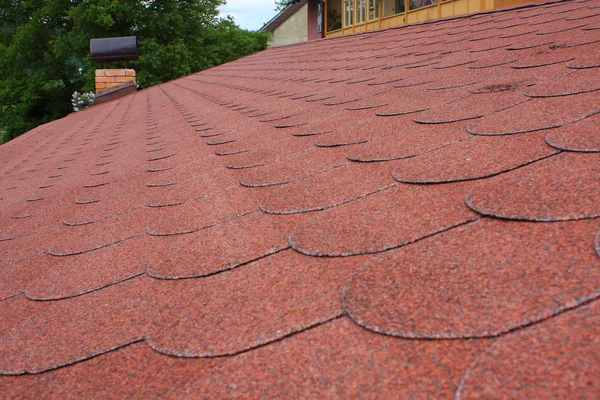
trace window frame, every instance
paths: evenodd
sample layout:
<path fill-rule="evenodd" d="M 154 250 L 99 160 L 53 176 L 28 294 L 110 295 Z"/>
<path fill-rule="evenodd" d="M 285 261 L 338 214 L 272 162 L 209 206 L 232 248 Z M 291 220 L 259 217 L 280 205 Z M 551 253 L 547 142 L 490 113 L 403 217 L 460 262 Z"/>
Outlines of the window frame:
<path fill-rule="evenodd" d="M 381 9 L 380 5 L 382 4 L 381 0 L 368 0 L 367 3 L 367 22 L 369 22 L 376 21 L 381 19 Z M 374 8 L 373 19 L 369 18 L 371 9 L 371 5 L 372 1 L 374 4 Z"/>
<path fill-rule="evenodd" d="M 367 17 L 366 13 L 367 9 L 367 0 L 354 0 L 354 6 L 355 4 L 354 11 L 354 16 L 355 26 L 358 26 L 366 23 L 366 19 Z M 362 17 L 362 19 L 359 18 Z"/>
<path fill-rule="evenodd" d="M 355 0 L 343 0 L 344 5 L 343 24 L 342 23 L 343 28 L 352 27 L 354 26 L 354 9 Z M 349 24 L 348 22 L 348 17 L 350 14 L 351 20 Z M 350 9 L 347 8 L 350 7 Z"/>

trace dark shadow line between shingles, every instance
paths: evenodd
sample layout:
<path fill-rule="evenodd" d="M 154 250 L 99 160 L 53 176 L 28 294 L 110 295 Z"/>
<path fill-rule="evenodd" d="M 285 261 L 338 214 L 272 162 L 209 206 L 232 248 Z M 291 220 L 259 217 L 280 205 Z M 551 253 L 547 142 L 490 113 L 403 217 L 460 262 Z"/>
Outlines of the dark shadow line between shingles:
<path fill-rule="evenodd" d="M 243 169 L 248 169 L 261 166 L 264 166 L 270 163 L 261 163 L 242 165 L 230 165 L 226 164 L 224 165 L 226 169 L 238 170 Z M 275 161 L 271 161 L 273 162 L 277 161 L 276 159 Z"/>
<path fill-rule="evenodd" d="M 263 111 L 265 112 L 261 112 L 250 114 L 251 113 L 245 115 L 249 116 L 247 117 L 254 118 L 271 114 L 273 113 L 269 111 Z"/>
<path fill-rule="evenodd" d="M 105 216 L 101 218 L 85 222 L 76 222 L 68 221 L 66 217 L 62 222 L 62 225 L 73 227 L 89 225 L 99 222 L 105 221 L 112 218 L 131 213 L 132 212 L 144 208 L 144 205 L 140 206 L 118 212 Z M 111 199 L 118 199 L 119 195 L 118 197 Z M 96 204 L 96 201 L 92 202 Z"/>
<path fill-rule="evenodd" d="M 28 255 L 22 258 L 17 259 L 4 264 L 0 264 L 0 268 L 11 266 L 11 265 L 30 260 L 34 258 L 42 255 L 46 253 L 48 251 L 43 251 L 39 252 Z"/>
<path fill-rule="evenodd" d="M 309 97 L 312 97 L 317 95 L 317 93 L 313 93 L 311 94 L 303 94 L 295 96 L 290 98 L 292 100 L 298 100 L 305 99 Z"/>
<path fill-rule="evenodd" d="M 529 92 L 525 91 L 524 92 L 525 95 L 532 98 L 545 98 L 562 97 L 574 95 L 590 93 L 596 91 L 600 90 L 600 86 L 596 87 L 595 87 L 584 89 L 582 89 L 578 91 L 572 92 L 567 92 L 551 94 L 533 94 Z"/>
<path fill-rule="evenodd" d="M 275 186 L 282 185 L 306 179 L 312 176 L 329 171 L 342 166 L 350 164 L 347 162 L 343 162 L 343 163 L 331 165 L 322 170 L 306 175 L 297 176 L 283 181 L 264 183 L 254 184 L 241 181 L 242 180 L 238 181 L 239 185 L 243 187 L 253 188 L 257 188 Z"/>
<path fill-rule="evenodd" d="M 49 367 L 43 368 L 38 370 L 34 369 L 26 369 L 18 371 L 6 371 L 0 370 L 0 375 L 17 376 L 22 376 L 35 375 L 59 369 L 73 365 L 96 357 L 128 346 L 145 340 L 144 336 L 135 339 L 103 350 L 99 352 L 84 356 L 62 363 L 57 364 Z"/>
<path fill-rule="evenodd" d="M 197 96 L 204 98 L 200 93 L 195 90 L 179 84 L 173 83 L 178 87 L 187 90 L 191 92 Z M 202 128 L 198 129 L 193 123 L 188 121 L 188 124 L 192 127 L 194 127 L 196 132 L 202 132 L 214 129 L 214 127 L 210 127 Z M 176 97 L 172 95 L 168 95 L 165 89 L 161 88 L 173 103 L 175 103 L 174 99 L 176 99 Z M 223 133 L 219 133 L 215 134 L 210 134 L 205 136 L 201 135 L 199 137 L 208 137 L 221 135 Z M 188 120 L 179 109 L 178 108 L 178 112 L 184 119 Z M 205 126 L 203 125 L 208 125 L 208 123 L 203 123 L 199 125 Z M 202 119 L 202 117 L 193 117 L 193 119 L 199 118 Z M 188 79 L 194 81 L 196 80 L 190 79 Z"/>
<path fill-rule="evenodd" d="M 389 117 L 400 116 L 409 114 L 413 113 L 417 113 L 427 111 L 432 109 L 432 107 L 427 107 L 429 108 L 421 108 L 413 110 L 406 111 L 392 112 L 375 112 L 376 117 Z"/>
<path fill-rule="evenodd" d="M 326 100 L 335 98 L 335 96 L 331 95 L 332 96 L 327 96 L 311 99 L 305 100 L 305 102 L 310 103 L 318 102 L 320 101 L 324 101 Z"/>
<path fill-rule="evenodd" d="M 102 201 L 116 200 L 121 197 L 126 195 L 128 193 L 130 194 L 136 191 L 140 191 L 144 189 L 145 185 L 137 186 L 132 188 L 127 192 L 119 192 L 116 194 L 103 198 L 88 200 L 79 200 L 79 198 L 75 199 L 75 204 L 79 204 L 83 205 L 87 204 L 96 203 Z M 144 174 L 151 172 L 159 172 L 165 170 L 171 169 L 172 168 L 164 169 L 159 169 L 155 170 L 147 168 L 145 171 L 138 174 L 127 176 L 114 182 L 122 182 L 143 176 L 147 176 Z"/>
<path fill-rule="evenodd" d="M 479 185 L 477 185 L 467 192 L 465 199 L 466 205 L 473 211 L 485 217 L 491 217 L 499 219 L 514 221 L 544 222 L 559 222 L 580 220 L 598 218 L 600 214 L 596 214 L 573 218 L 527 218 L 519 217 L 488 213 L 478 209 L 476 207 L 471 201 L 470 196 L 473 191 L 477 189 Z M 564 153 L 561 149 L 554 153 L 536 160 L 524 165 L 530 165 Z M 513 169 L 520 168 L 518 167 Z"/>
<path fill-rule="evenodd" d="M 196 197 L 187 198 L 182 200 L 177 200 L 167 203 L 151 203 L 147 200 L 145 204 L 146 207 L 158 208 L 165 207 L 175 206 L 190 202 L 198 202 L 206 199 L 212 196 L 226 191 L 237 187 L 237 182 L 226 187 L 213 191 L 208 192 L 204 192 Z M 210 174 L 210 172 L 204 172 L 186 179 L 179 183 L 187 183 L 199 177 Z"/>
<path fill-rule="evenodd" d="M 82 187 L 85 188 L 93 188 L 105 186 L 119 181 L 119 179 L 114 179 L 112 180 L 111 180 L 103 182 L 90 184 L 84 183 Z"/>
<path fill-rule="evenodd" d="M 243 150 L 225 151 L 215 151 L 215 155 L 218 156 L 227 156 L 245 153 L 250 151 L 250 149 L 241 149 Z"/>
<path fill-rule="evenodd" d="M 155 208 L 159 208 L 175 206 L 180 205 L 186 203 L 186 201 L 182 200 L 177 200 L 179 201 L 175 201 L 167 203 L 160 203 L 162 204 L 156 203 L 145 202 L 145 207 Z"/>
<path fill-rule="evenodd" d="M 213 359 L 229 357 L 240 355 L 284 340 L 297 334 L 309 331 L 320 326 L 342 318 L 346 317 L 346 312 L 340 311 L 327 316 L 305 326 L 289 329 L 285 331 L 279 336 L 272 339 L 254 344 L 249 347 L 239 350 L 229 351 L 217 354 L 206 353 L 202 354 L 182 353 L 178 353 L 159 347 L 151 342 L 149 336 L 146 342 L 153 350 L 161 354 L 182 358 L 200 358 Z"/>
<path fill-rule="evenodd" d="M 567 59 L 556 61 L 541 62 L 533 64 L 511 64 L 510 67 L 511 68 L 518 70 L 522 70 L 526 69 L 535 68 L 553 65 L 564 63 L 567 63 L 571 61 L 575 60 L 575 58 L 571 58 Z M 522 60 L 526 62 L 526 59 Z"/>
<path fill-rule="evenodd" d="M 225 140 L 217 141 L 207 141 L 205 144 L 208 146 L 216 146 L 233 143 L 239 140 L 237 139 L 223 139 Z M 218 136 L 220 135 L 216 135 L 214 136 Z"/>
<path fill-rule="evenodd" d="M 145 186 L 147 188 L 161 188 L 174 186 L 180 183 L 181 182 L 175 181 L 174 182 L 158 183 L 146 183 Z"/>
<path fill-rule="evenodd" d="M 215 132 L 199 134 L 198 137 L 203 138 L 210 138 L 223 135 L 230 132 L 221 132 L 217 131 Z"/>
<path fill-rule="evenodd" d="M 598 62 L 585 65 L 577 65 L 569 63 L 567 65 L 568 68 L 576 70 L 588 69 L 592 69 L 600 67 L 600 61 Z"/>
<path fill-rule="evenodd" d="M 156 173 L 171 170 L 174 168 L 172 166 L 168 166 L 169 167 L 146 168 L 145 171 L 145 172 L 150 173 Z M 100 201 L 99 199 L 98 201 Z"/>
<path fill-rule="evenodd" d="M 390 104 L 388 103 L 376 103 L 368 105 L 364 105 L 364 102 L 363 105 L 352 107 L 346 107 L 346 110 L 351 111 L 358 111 L 376 108 L 380 107 L 387 106 Z"/>
<path fill-rule="evenodd" d="M 113 172 L 112 170 L 106 170 L 104 171 L 96 172 L 92 172 L 88 175 L 93 176 L 98 176 L 107 174 Z M 148 152 L 147 150 L 146 152 Z"/>
<path fill-rule="evenodd" d="M 299 123 L 280 124 L 273 125 L 275 126 L 273 127 L 280 129 L 284 129 L 298 127 L 303 126 L 309 124 L 309 122 L 297 122 Z"/>
<path fill-rule="evenodd" d="M 472 372 L 478 365 L 483 357 L 489 353 L 491 349 L 498 345 L 503 337 L 510 337 L 507 335 L 522 331 L 555 318 L 567 312 L 573 311 L 592 303 L 600 298 L 599 296 L 581 302 L 581 303 L 570 308 L 565 309 L 538 321 L 534 321 L 527 325 L 520 326 L 515 328 L 514 329 L 496 336 L 488 337 L 488 339 L 494 339 L 492 343 L 483 350 L 482 350 L 480 354 L 468 367 L 460 381 L 455 392 L 455 400 L 460 400 L 460 396 L 466 379 L 471 376 Z M 452 340 L 462 340 L 460 339 L 449 339 Z M 436 341 L 441 339 L 432 339 Z M 473 338 L 467 338 L 468 340 Z"/>
<path fill-rule="evenodd" d="M 198 228 L 191 229 L 174 233 L 164 233 L 150 232 L 148 227 L 146 228 L 145 233 L 153 237 L 167 237 L 176 236 L 194 233 L 204 230 L 233 221 L 246 216 L 250 215 L 259 211 L 258 207 L 250 211 L 239 214 L 237 214 L 223 220 L 220 220 Z M 200 200 L 192 200 L 192 202 L 196 201 Z"/>
<path fill-rule="evenodd" d="M 569 31 L 582 28 L 588 25 L 589 24 L 583 24 L 581 25 L 573 26 L 566 28 L 550 31 L 539 31 L 534 34 L 541 36 L 546 35 L 550 35 Z"/>
<path fill-rule="evenodd" d="M 358 251 L 346 252 L 335 254 L 330 253 L 314 252 L 308 251 L 300 248 L 293 243 L 292 237 L 295 230 L 290 233 L 288 237 L 288 243 L 292 249 L 301 254 L 316 257 L 326 257 L 330 258 L 341 257 L 348 257 L 364 255 L 384 253 L 390 251 L 415 243 L 443 232 L 474 222 L 482 218 L 478 213 L 477 215 L 455 224 L 444 226 L 437 230 L 415 239 L 401 242 L 397 244 L 387 246 L 380 249 L 370 249 Z"/>
<path fill-rule="evenodd" d="M 30 296 L 28 293 L 28 288 L 23 292 L 25 296 L 28 300 L 43 302 L 49 302 L 53 301 L 69 299 L 85 295 L 91 293 L 96 292 L 115 285 L 128 281 L 146 274 L 145 271 L 141 271 L 134 274 L 106 284 L 97 287 L 73 294 L 64 296 L 50 298 L 36 297 Z"/>
<path fill-rule="evenodd" d="M 264 207 L 261 200 L 259 203 L 259 210 L 266 214 L 275 215 L 289 215 L 307 213 L 317 211 L 321 211 L 329 209 L 343 205 L 369 196 L 394 187 L 398 185 L 398 183 L 394 183 L 387 185 L 359 195 L 344 200 L 340 202 L 329 205 L 323 206 L 319 206 L 312 208 L 290 211 L 279 211 L 269 210 Z"/>
<path fill-rule="evenodd" d="M 442 180 L 419 181 L 411 180 L 404 180 L 399 177 L 397 177 L 395 171 L 397 167 L 392 171 L 392 175 L 395 180 L 401 183 L 412 184 L 419 184 L 428 185 L 443 184 L 460 182 L 471 181 L 493 177 L 521 168 L 539 161 L 541 161 L 559 154 L 563 152 L 555 149 L 550 153 L 540 157 L 526 161 L 517 165 L 510 166 L 510 167 L 497 172 L 489 173 L 485 175 L 471 177 L 465 178 Z"/>
<path fill-rule="evenodd" d="M 564 147 L 552 142 L 552 140 L 548 137 L 550 136 L 552 132 L 548 134 L 547 134 L 544 139 L 546 143 L 547 144 L 553 148 L 563 151 L 579 153 L 596 153 L 600 152 L 600 147 L 588 149 L 583 149 L 579 148 L 579 149 Z"/>
<path fill-rule="evenodd" d="M 61 253 L 55 252 L 50 249 L 47 250 L 48 254 L 58 257 L 63 257 L 82 254 L 90 252 L 119 243 L 123 242 L 136 237 L 146 234 L 145 229 L 144 231 L 136 233 L 130 236 L 108 243 L 103 244 L 99 246 L 93 248 L 66 253 Z"/>
<path fill-rule="evenodd" d="M 156 157 L 154 157 L 146 158 L 145 161 L 150 162 L 162 160 L 173 157 L 179 154 L 180 153 L 169 153 L 169 154 Z"/>
<path fill-rule="evenodd" d="M 281 121 L 285 119 L 290 119 L 288 118 L 296 117 L 302 115 L 302 113 L 297 113 L 295 114 L 285 115 L 282 117 L 278 117 L 263 119 L 259 119 L 258 122 L 270 122 Z"/>
<path fill-rule="evenodd" d="M 248 110 L 240 111 L 239 113 L 243 115 L 253 114 L 254 113 L 262 111 L 259 109 L 252 109 Z"/>
<path fill-rule="evenodd" d="M 438 125 L 457 122 L 465 121 L 482 118 L 490 114 L 491 113 L 486 113 L 484 114 L 476 115 L 472 116 L 455 119 L 443 120 L 433 121 L 429 120 L 429 121 L 416 118 L 413 119 L 414 122 L 418 124 L 427 125 Z"/>
<path fill-rule="evenodd" d="M 231 271 L 238 268 L 274 255 L 291 248 L 287 245 L 284 246 L 273 248 L 266 253 L 252 259 L 232 264 L 226 266 L 206 273 L 186 275 L 184 276 L 174 276 L 158 275 L 150 270 L 151 266 L 147 265 L 145 269 L 145 274 L 154 279 L 162 281 L 174 281 L 204 278 Z"/>
<path fill-rule="evenodd" d="M 344 99 L 330 102 L 326 101 L 323 104 L 323 105 L 328 106 L 335 106 L 342 105 L 359 101 L 366 99 L 363 97 L 357 97 L 359 98 L 349 99 Z"/>
<path fill-rule="evenodd" d="M 427 336 L 415 334 L 409 334 L 390 331 L 381 328 L 377 326 L 373 326 L 353 315 L 346 305 L 346 301 L 347 286 L 357 273 L 369 267 L 370 262 L 357 269 L 347 281 L 342 291 L 342 307 L 344 311 L 353 322 L 365 329 L 374 333 L 396 338 L 423 341 L 447 341 L 451 340 L 455 341 L 475 339 L 493 339 L 534 326 L 569 311 L 574 310 L 588 304 L 592 303 L 600 298 L 600 292 L 599 292 L 574 300 L 571 305 L 565 305 L 552 310 L 546 315 L 538 315 L 544 313 L 539 313 L 531 319 L 524 318 L 519 321 L 521 325 L 500 329 L 495 332 L 482 333 L 481 335 L 471 334 L 458 335 L 444 334 L 437 336 Z"/>
<path fill-rule="evenodd" d="M 61 222 L 43 226 L 40 229 L 31 231 L 20 235 L 8 237 L 2 237 L 0 238 L 0 242 L 14 240 L 27 237 L 41 232 L 50 230 L 51 229 L 56 228 L 61 226 Z M 0 263 L 0 267 L 4 266 L 5 265 Z M 43 253 L 42 251 L 40 254 Z"/>
<path fill-rule="evenodd" d="M 159 151 L 165 150 L 165 148 L 161 147 L 157 148 L 156 148 L 145 150 L 145 153 L 153 153 Z M 100 175 L 105 174 L 112 171 L 102 171 L 104 172 L 96 173 L 95 174 L 93 173 L 89 175 Z"/>
<path fill-rule="evenodd" d="M 0 298 L 0 303 L 7 300 L 11 299 L 25 293 L 24 291 L 21 291 L 16 293 L 6 296 L 8 297 Z"/>
<path fill-rule="evenodd" d="M 468 135 L 464 137 L 444 144 L 434 148 L 429 149 L 420 153 L 400 156 L 392 157 L 377 159 L 361 159 L 354 157 L 346 153 L 346 158 L 352 162 L 365 163 L 373 163 L 400 160 L 417 157 L 422 155 L 436 151 L 443 148 L 448 147 L 463 141 L 467 140 L 472 137 Z M 398 134 L 402 132 L 406 132 L 406 129 L 402 129 L 390 134 L 391 135 Z M 385 136 L 380 137 L 384 138 Z"/>
<path fill-rule="evenodd" d="M 290 159 L 294 158 L 315 149 L 315 146 L 310 146 L 293 153 L 281 156 L 283 157 L 268 160 L 260 164 L 236 165 L 229 164 L 225 163 L 224 166 L 228 169 L 245 169 L 273 164 L 273 163 Z M 289 138 L 288 138 L 272 143 L 268 144 L 264 147 L 248 151 L 259 151 L 265 149 L 269 147 L 273 144 L 280 144 L 289 140 Z"/>
<path fill-rule="evenodd" d="M 559 128 L 563 126 L 577 121 L 586 117 L 582 117 L 574 120 L 571 120 L 564 123 L 550 125 L 542 127 L 526 129 L 514 131 L 507 131 L 498 133 L 480 132 L 474 131 L 468 124 L 466 127 L 467 132 L 472 135 L 479 136 L 503 136 L 510 135 L 527 133 L 532 132 L 543 130 L 547 130 Z"/>
<path fill-rule="evenodd" d="M 532 100 L 529 98 L 524 99 L 514 103 L 487 111 L 482 114 L 472 115 L 467 117 L 463 117 L 456 119 L 445 120 L 437 121 L 430 121 L 422 120 L 415 118 L 412 120 L 416 123 L 426 125 L 436 125 L 457 122 L 478 119 L 504 111 L 525 103 Z M 456 100 L 460 100 L 472 96 L 477 96 L 471 93 L 470 95 L 456 99 Z M 450 104 L 454 102 L 454 100 L 440 105 L 439 107 L 442 107 L 447 104 Z M 436 110 L 438 107 L 435 107 L 430 110 Z M 467 128 L 467 132 L 472 133 Z"/>
<path fill-rule="evenodd" d="M 334 131 L 332 130 L 327 130 L 323 131 L 318 131 L 306 133 L 298 133 L 300 132 L 292 133 L 293 138 L 294 137 L 303 137 L 320 135 L 324 134 L 331 133 Z"/>
<path fill-rule="evenodd" d="M 545 218 L 537 217 L 531 217 L 508 215 L 505 214 L 488 212 L 477 209 L 475 205 L 473 205 L 469 197 L 466 197 L 465 201 L 467 205 L 470 209 L 484 217 L 489 217 L 509 221 L 532 222 L 555 223 L 570 221 L 580 221 L 582 220 L 600 218 L 600 213 L 594 214 L 579 215 L 576 217 L 565 217 L 561 216 L 557 217 L 549 217 Z M 466 195 L 469 196 L 470 193 Z"/>
<path fill-rule="evenodd" d="M 362 139 L 357 139 L 354 141 L 348 141 L 344 142 L 342 141 L 337 141 L 330 143 L 319 143 L 317 140 L 315 143 L 315 147 L 322 148 L 332 148 L 349 146 L 367 143 L 368 141 L 367 139 L 361 138 Z M 332 138 L 329 136 L 325 136 L 325 138 Z"/>

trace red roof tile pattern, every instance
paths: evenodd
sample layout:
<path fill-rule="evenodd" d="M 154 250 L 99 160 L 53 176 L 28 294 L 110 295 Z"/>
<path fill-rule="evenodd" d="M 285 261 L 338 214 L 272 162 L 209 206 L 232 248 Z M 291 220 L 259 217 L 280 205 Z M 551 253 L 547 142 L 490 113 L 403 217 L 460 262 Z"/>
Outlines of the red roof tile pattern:
<path fill-rule="evenodd" d="M 598 361 L 597 348 L 600 346 L 598 324 L 594 322 L 598 315 L 598 302 L 563 314 L 548 322 L 547 326 L 540 326 L 507 335 L 489 347 L 475 363 L 471 365 L 461 384 L 456 397 L 460 399 L 471 398 L 475 399 L 498 396 L 508 398 L 535 397 L 542 393 L 551 393 L 561 398 L 589 398 L 597 393 L 594 381 L 598 378 L 595 371 Z M 570 379 L 570 384 L 567 388 L 561 384 L 566 379 Z"/>
<path fill-rule="evenodd" d="M 2 398 L 494 398 L 600 398 L 599 314 L 600 273 L 600 0 L 548 2 L 266 50 L 254 55 L 84 110 L 40 127 L 0 147 L 0 393 Z"/>

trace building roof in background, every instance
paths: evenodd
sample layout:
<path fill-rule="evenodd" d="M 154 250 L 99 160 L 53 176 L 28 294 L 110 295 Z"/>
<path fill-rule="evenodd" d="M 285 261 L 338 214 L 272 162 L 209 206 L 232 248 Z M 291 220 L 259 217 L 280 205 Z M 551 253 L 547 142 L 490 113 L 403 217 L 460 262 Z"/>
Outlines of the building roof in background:
<path fill-rule="evenodd" d="M 419 398 L 598 398 L 600 393 L 600 133 L 600 0 L 552 2 L 272 49 L 79 112 L 40 127 L 0 147 L 0 392 L 6 398 L 223 398 L 227 397 L 312 398 L 358 397 Z"/>
<path fill-rule="evenodd" d="M 289 18 L 302 8 L 307 2 L 307 0 L 301 0 L 290 4 L 268 22 L 259 29 L 259 31 L 273 32 L 282 24 Z"/>

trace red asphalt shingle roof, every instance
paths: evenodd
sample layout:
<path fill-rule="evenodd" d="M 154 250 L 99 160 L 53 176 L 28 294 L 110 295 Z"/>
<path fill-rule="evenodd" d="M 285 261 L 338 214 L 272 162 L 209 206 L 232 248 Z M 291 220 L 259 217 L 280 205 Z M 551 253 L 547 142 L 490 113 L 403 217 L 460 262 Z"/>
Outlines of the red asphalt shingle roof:
<path fill-rule="evenodd" d="M 0 393 L 2 398 L 356 398 L 600 398 L 600 153 L 600 0 L 547 3 L 273 49 L 68 116 L 37 128 L 0 148 Z"/>

